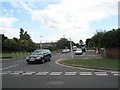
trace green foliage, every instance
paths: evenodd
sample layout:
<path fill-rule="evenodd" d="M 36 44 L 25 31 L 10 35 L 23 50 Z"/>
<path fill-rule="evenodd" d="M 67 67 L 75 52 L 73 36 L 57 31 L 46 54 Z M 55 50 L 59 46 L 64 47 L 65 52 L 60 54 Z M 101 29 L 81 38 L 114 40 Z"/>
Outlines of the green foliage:
<path fill-rule="evenodd" d="M 97 34 L 96 34 L 92 37 L 92 41 L 90 43 L 94 46 L 99 48 L 102 47 L 101 42 L 101 38 L 104 34 L 106 32 L 97 32 Z"/>
<path fill-rule="evenodd" d="M 69 48 L 70 47 L 69 42 L 66 38 L 61 38 L 61 39 L 57 41 L 56 47 L 59 49 Z"/>
<path fill-rule="evenodd" d="M 97 32 L 92 38 L 91 43 L 94 47 L 103 48 L 113 48 L 118 47 L 116 48 L 120 47 L 120 29 L 115 29 L 117 30 L 114 29 L 112 30 L 107 32 L 103 31 L 105 32 Z"/>
<path fill-rule="evenodd" d="M 24 33 L 24 31 L 21 27 L 20 30 L 20 38 L 19 39 L 15 37 L 12 39 L 8 39 L 6 36 L 2 35 L 2 40 L 3 38 L 2 42 L 2 46 L 3 52 L 7 52 L 20 51 L 29 51 L 30 52 L 36 49 L 36 45 L 35 44 L 32 40 L 29 34 L 28 35 L 26 30 Z"/>
<path fill-rule="evenodd" d="M 15 40 L 11 39 L 7 39 L 4 43 L 4 47 L 5 51 L 10 51 L 8 52 L 16 51 L 17 47 L 17 42 L 16 44 Z"/>
<path fill-rule="evenodd" d="M 106 32 L 101 38 L 100 43 L 101 41 L 101 46 L 106 47 L 104 48 L 108 47 L 106 48 L 111 48 L 114 47 L 112 48 L 116 47 L 118 48 L 119 46 L 120 48 L 120 29 L 116 29 L 116 31 L 114 28 L 113 30 Z"/>
<path fill-rule="evenodd" d="M 27 48 L 29 44 L 28 40 L 21 40 L 20 42 L 21 50 L 23 51 L 27 49 L 25 48 Z"/>
<path fill-rule="evenodd" d="M 91 46 L 91 39 L 86 39 L 86 43 L 85 41 L 87 47 Z"/>
<path fill-rule="evenodd" d="M 80 46 L 83 46 L 83 42 L 84 41 L 80 40 L 79 41 Z"/>
<path fill-rule="evenodd" d="M 60 62 L 71 65 L 78 65 L 79 67 L 79 65 L 91 67 L 92 68 L 97 68 L 95 67 L 100 68 L 111 68 L 118 69 L 118 65 L 119 61 L 118 59 L 74 59 L 70 60 L 66 60 L 60 61 Z"/>

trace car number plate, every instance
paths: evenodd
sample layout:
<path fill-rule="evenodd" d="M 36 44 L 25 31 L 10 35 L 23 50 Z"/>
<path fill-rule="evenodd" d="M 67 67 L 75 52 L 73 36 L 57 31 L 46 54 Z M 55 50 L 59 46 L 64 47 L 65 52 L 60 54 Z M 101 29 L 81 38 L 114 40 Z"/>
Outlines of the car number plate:
<path fill-rule="evenodd" d="M 33 57 L 32 59 L 31 57 L 30 61 L 34 61 Z"/>

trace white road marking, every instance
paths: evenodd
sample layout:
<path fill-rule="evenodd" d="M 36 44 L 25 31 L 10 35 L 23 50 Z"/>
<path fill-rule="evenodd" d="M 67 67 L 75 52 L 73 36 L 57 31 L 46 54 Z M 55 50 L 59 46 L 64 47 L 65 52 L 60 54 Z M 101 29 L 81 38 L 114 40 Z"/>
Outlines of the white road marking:
<path fill-rule="evenodd" d="M 11 75 L 33 75 L 31 74 L 38 75 L 42 75 L 40 76 L 44 75 L 48 75 L 46 74 L 50 73 L 48 74 L 52 76 L 53 74 L 53 76 L 58 75 L 58 76 L 62 74 L 64 72 L 41 72 L 27 71 L 2 71 L 1 73 L 0 71 L 0 75 L 10 74 Z M 120 72 L 111 72 L 111 74 L 107 72 L 65 72 L 64 76 L 65 74 L 65 76 L 76 75 L 78 73 L 80 74 L 78 75 L 82 75 L 86 76 L 84 75 L 90 76 L 96 74 L 94 75 L 101 76 L 109 76 L 107 75 L 119 76 L 120 74 Z"/>
<path fill-rule="evenodd" d="M 29 71 L 25 71 L 27 72 L 23 72 L 22 75 L 31 75 L 37 72 Z"/>
<path fill-rule="evenodd" d="M 98 76 L 107 76 L 108 75 L 107 72 L 96 72 L 94 73 Z"/>
<path fill-rule="evenodd" d="M 23 73 L 23 71 L 13 71 L 16 73 Z"/>
<path fill-rule="evenodd" d="M 14 75 L 18 75 L 20 73 L 14 72 L 12 73 L 8 73 Z"/>
<path fill-rule="evenodd" d="M 27 73 L 22 73 L 22 75 L 32 75 L 34 73 L 25 72 Z"/>
<path fill-rule="evenodd" d="M 120 72 L 110 72 L 115 76 L 119 76 L 120 74 Z"/>
<path fill-rule="evenodd" d="M 120 72 L 111 72 L 112 74 L 117 73 L 117 74 L 120 73 Z"/>
<path fill-rule="evenodd" d="M 1 70 L 9 69 L 15 67 L 19 65 L 20 64 L 15 64 L 17 65 L 14 65 L 3 68 L 0 69 Z"/>
<path fill-rule="evenodd" d="M 80 75 L 92 75 L 92 72 L 80 72 Z"/>
<path fill-rule="evenodd" d="M 1 71 L 4 73 L 11 73 L 13 71 Z"/>
<path fill-rule="evenodd" d="M 0 75 L 7 74 L 9 73 L 0 73 Z"/>
<path fill-rule="evenodd" d="M 48 75 L 61 75 L 62 72 L 52 72 Z"/>
<path fill-rule="evenodd" d="M 116 76 L 120 76 L 120 72 L 119 74 L 118 75 L 117 73 L 112 75 Z"/>
<path fill-rule="evenodd" d="M 65 75 L 76 75 L 76 72 L 66 72 Z"/>
<path fill-rule="evenodd" d="M 37 73 L 35 74 L 37 75 L 46 75 L 50 72 L 39 72 Z"/>
<path fill-rule="evenodd" d="M 31 71 L 25 71 L 25 73 L 32 73 L 32 74 L 37 72 Z M 23 71 L 23 73 L 24 73 L 24 72 Z"/>

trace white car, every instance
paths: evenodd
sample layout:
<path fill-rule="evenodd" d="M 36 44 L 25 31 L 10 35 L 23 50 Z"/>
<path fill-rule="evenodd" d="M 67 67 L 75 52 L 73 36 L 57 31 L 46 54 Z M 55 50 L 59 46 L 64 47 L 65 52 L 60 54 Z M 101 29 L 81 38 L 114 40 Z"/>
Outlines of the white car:
<path fill-rule="evenodd" d="M 66 53 L 70 52 L 70 49 L 64 49 L 63 48 L 62 53 Z"/>
<path fill-rule="evenodd" d="M 83 51 L 82 53 L 82 49 L 78 48 L 75 52 L 75 55 L 82 55 Z"/>

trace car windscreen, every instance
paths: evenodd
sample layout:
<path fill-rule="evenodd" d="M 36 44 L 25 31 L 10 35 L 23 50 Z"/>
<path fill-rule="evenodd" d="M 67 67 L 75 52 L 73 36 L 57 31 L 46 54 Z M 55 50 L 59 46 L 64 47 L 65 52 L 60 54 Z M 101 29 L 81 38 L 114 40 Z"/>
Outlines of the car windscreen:
<path fill-rule="evenodd" d="M 81 49 L 77 49 L 77 51 L 83 51 Z"/>
<path fill-rule="evenodd" d="M 34 55 L 42 55 L 43 53 L 43 51 L 35 51 L 31 54 Z"/>

